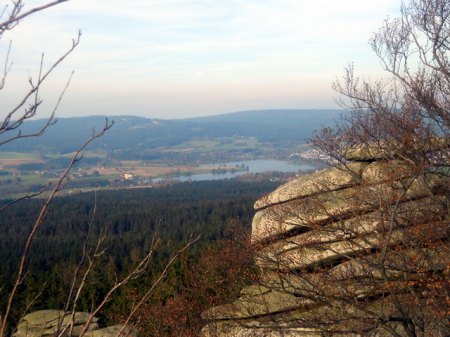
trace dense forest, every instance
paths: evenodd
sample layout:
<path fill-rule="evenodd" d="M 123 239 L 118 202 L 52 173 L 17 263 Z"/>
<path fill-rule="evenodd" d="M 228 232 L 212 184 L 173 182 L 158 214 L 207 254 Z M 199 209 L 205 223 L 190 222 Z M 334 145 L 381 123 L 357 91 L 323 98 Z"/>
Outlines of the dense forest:
<path fill-rule="evenodd" d="M 227 263 L 225 255 L 237 266 L 236 250 L 244 246 L 236 241 L 235 234 L 248 232 L 253 214 L 253 203 L 257 198 L 277 187 L 275 182 L 259 182 L 255 183 L 230 180 L 174 184 L 163 188 L 105 191 L 55 198 L 44 224 L 34 242 L 30 262 L 31 272 L 24 282 L 15 309 L 16 316 L 36 294 L 43 292 L 33 305 L 33 309 L 46 308 L 60 308 L 65 301 L 73 272 L 81 256 L 83 241 L 90 232 L 89 246 L 93 247 L 103 231 L 107 234 L 103 246 L 108 250 L 91 276 L 80 303 L 80 310 L 89 310 L 111 285 L 115 277 L 127 271 L 149 248 L 158 227 L 156 250 L 152 259 L 152 266 L 146 278 L 150 284 L 152 279 L 163 267 L 170 256 L 192 236 L 200 236 L 199 241 L 176 263 L 153 300 L 160 306 L 165 304 L 179 292 L 190 287 L 189 282 L 196 282 L 196 287 L 200 287 L 198 276 L 191 273 L 193 269 L 203 269 L 203 275 L 209 275 L 205 269 L 208 264 Z M 3 211 L 0 221 L 0 282 L 6 290 L 9 286 L 20 256 L 20 249 L 44 200 L 33 199 L 10 206 Z M 145 289 L 145 284 L 130 284 L 108 306 L 101 320 L 119 319 L 136 289 Z M 1 291 L 0 306 L 5 304 L 5 291 Z M 213 254 L 222 254 L 218 260 Z M 226 291 L 222 283 L 220 291 Z M 249 261 L 241 261 L 244 265 Z M 238 286 L 239 282 L 233 281 Z"/>

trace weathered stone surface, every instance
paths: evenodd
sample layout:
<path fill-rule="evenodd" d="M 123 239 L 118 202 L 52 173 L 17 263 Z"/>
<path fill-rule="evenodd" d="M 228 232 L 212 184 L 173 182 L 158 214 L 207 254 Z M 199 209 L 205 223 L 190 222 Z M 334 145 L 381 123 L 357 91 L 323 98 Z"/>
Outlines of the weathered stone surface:
<path fill-rule="evenodd" d="M 344 240 L 312 246 L 299 246 L 295 249 L 285 250 L 281 253 L 277 254 L 267 251 L 261 253 L 257 260 L 257 264 L 262 268 L 281 270 L 297 269 L 309 267 L 320 264 L 329 263 L 347 256 L 351 256 L 378 248 L 385 240 L 384 236 L 375 233 L 363 237 L 359 237 L 349 240 Z M 389 242 L 389 247 L 401 243 L 411 235 L 403 229 L 397 229 L 392 231 Z M 413 231 L 417 229 L 431 231 L 437 238 L 445 236 L 445 233 L 437 231 L 434 224 L 416 226 L 410 229 Z"/>
<path fill-rule="evenodd" d="M 363 258 L 357 258 L 344 262 L 329 270 L 329 275 L 334 279 L 342 280 L 360 278 L 382 279 L 385 277 L 394 280 L 404 275 L 404 270 L 409 270 L 413 268 L 418 268 L 429 271 L 441 271 L 447 268 L 448 260 L 448 252 L 443 250 L 441 246 L 433 248 L 428 248 L 421 250 L 420 254 L 415 250 L 411 249 L 407 249 L 396 252 L 390 250 L 386 256 L 385 269 L 381 272 L 379 268 L 376 268 L 371 261 L 377 261 L 380 255 L 370 255 Z M 419 279 L 425 275 L 417 274 L 415 275 L 408 275 L 408 279 Z"/>
<path fill-rule="evenodd" d="M 404 161 L 398 160 L 393 160 L 391 161 L 380 161 L 374 162 L 369 165 L 365 167 L 362 173 L 362 182 L 371 184 L 378 183 L 389 181 L 393 181 L 409 177 L 414 173 L 414 169 L 411 165 Z"/>
<path fill-rule="evenodd" d="M 326 169 L 311 175 L 304 176 L 287 183 L 279 187 L 275 191 L 260 199 L 255 204 L 255 209 L 261 209 L 270 205 L 281 203 L 313 194 L 323 192 L 327 192 L 354 185 L 359 182 L 363 170 L 367 165 L 367 163 L 352 163 L 342 169 Z"/>
<path fill-rule="evenodd" d="M 30 325 L 25 322 L 20 323 L 14 336 L 19 337 L 26 337 L 53 336 L 57 333 L 63 332 L 64 330 L 63 336 L 78 336 L 82 332 L 83 325 L 74 325 L 71 332 L 70 327 L 66 324 L 62 324 L 58 330 L 58 326 L 53 326 L 45 328 L 44 326 L 34 325 Z M 90 323 L 88 327 L 88 332 L 93 330 L 98 329 L 98 323 Z"/>
<path fill-rule="evenodd" d="M 53 336 L 56 331 L 48 329 L 44 329 L 41 327 L 30 327 L 26 328 L 27 327 L 19 329 L 14 334 L 13 336 L 20 337 L 39 337 L 43 336 L 44 337 L 49 336 Z"/>
<path fill-rule="evenodd" d="M 268 269 L 262 273 L 259 281 L 261 285 L 268 288 L 293 294 L 300 294 L 299 290 L 307 291 L 314 291 L 314 286 L 322 280 L 317 274 L 306 274 L 302 273 L 301 277 L 294 273 L 283 273 Z"/>
<path fill-rule="evenodd" d="M 347 201 L 351 196 L 347 190 L 341 190 L 297 200 L 294 200 L 281 205 L 275 205 L 269 208 L 258 211 L 253 218 L 252 227 L 252 242 L 263 240 L 278 236 L 287 232 L 294 230 L 302 230 L 310 227 L 319 222 L 349 211 L 351 209 Z"/>
<path fill-rule="evenodd" d="M 359 312 L 354 306 L 338 301 L 332 303 L 328 306 L 317 307 L 304 311 L 291 311 L 286 313 L 276 314 L 269 316 L 255 318 L 234 320 L 219 320 L 206 325 L 199 336 L 206 337 L 245 336 L 258 337 L 264 336 L 277 337 L 287 336 L 298 337 L 313 337 L 324 336 L 319 331 L 312 327 L 305 326 L 301 326 L 303 322 L 325 315 L 332 317 L 336 314 L 339 318 L 339 311 L 344 311 L 356 315 L 351 325 L 365 324 L 359 320 L 365 316 L 370 317 L 370 310 L 375 310 L 379 307 L 386 308 L 384 312 L 389 313 L 393 309 L 389 307 L 390 301 L 388 297 L 367 304 L 367 311 Z M 333 331 L 332 335 L 338 337 L 360 337 L 360 335 L 347 331 L 350 319 L 342 322 L 338 320 L 334 323 L 326 327 L 329 331 Z M 373 335 L 375 337 L 384 337 L 389 335 L 381 331 Z"/>
<path fill-rule="evenodd" d="M 200 337 L 321 337 L 320 333 L 311 329 L 300 328 L 282 329 L 274 326 L 270 327 L 258 327 L 258 322 L 248 322 L 241 324 L 238 322 L 225 322 L 221 321 L 205 326 L 200 333 Z"/>
<path fill-rule="evenodd" d="M 40 310 L 26 315 L 18 325 L 14 337 L 47 337 L 58 335 L 62 333 L 62 336 L 79 336 L 82 332 L 86 323 L 89 320 L 90 314 L 85 312 L 76 312 L 74 316 L 70 313 L 65 313 L 61 310 Z M 99 329 L 98 318 L 93 317 L 84 336 L 95 337 L 117 337 L 122 325 L 111 326 L 103 329 Z M 127 327 L 124 333 L 119 337 L 126 337 L 128 336 L 137 337 L 137 331 L 132 331 Z"/>
<path fill-rule="evenodd" d="M 56 333 L 64 332 L 63 335 L 68 336 L 71 331 L 71 336 L 77 336 L 81 333 L 82 328 L 89 318 L 89 313 L 81 312 L 76 312 L 73 317 L 71 313 L 65 313 L 61 310 L 39 310 L 26 315 L 18 325 L 17 330 L 14 334 L 15 337 L 27 337 L 52 336 Z M 98 318 L 93 317 L 88 327 L 88 330 L 93 330 L 98 328 L 98 323 L 97 325 Z M 74 324 L 71 329 L 70 324 Z"/>
<path fill-rule="evenodd" d="M 62 323 L 65 324 L 72 320 L 71 313 L 66 313 L 61 310 L 39 310 L 26 315 L 25 315 L 21 321 L 26 322 L 30 325 L 44 325 L 47 327 L 56 326 L 62 319 Z M 74 324 L 84 324 L 89 317 L 89 313 L 83 312 L 76 312 L 73 319 Z M 94 317 L 91 322 L 97 322 L 99 318 Z"/>
<path fill-rule="evenodd" d="M 381 293 L 385 290 L 381 287 L 377 287 L 372 284 L 363 282 L 354 278 L 340 280 L 339 288 L 336 287 L 336 278 L 331 277 L 326 273 L 319 274 L 315 273 L 288 273 L 284 274 L 272 272 L 272 275 L 265 275 L 261 281 L 264 285 L 278 291 L 294 294 L 298 297 L 310 298 L 316 298 L 321 294 L 327 293 L 336 296 L 342 295 L 347 296 L 351 295 L 355 299 L 365 298 L 367 296 Z M 320 315 L 318 308 L 322 306 L 314 300 L 312 305 L 296 310 L 295 318 L 304 317 L 308 311 L 308 316 L 313 311 Z"/>
<path fill-rule="evenodd" d="M 205 319 L 240 319 L 288 311 L 302 307 L 306 307 L 311 305 L 311 301 L 293 296 L 285 292 L 274 291 L 270 291 L 262 294 L 251 296 L 244 296 L 230 304 L 220 306 L 211 308 L 204 312 L 202 316 Z"/>
<path fill-rule="evenodd" d="M 317 224 L 344 215 L 350 217 L 364 211 L 374 210 L 396 203 L 399 198 L 405 202 L 409 200 L 422 198 L 433 195 L 433 191 L 438 186 L 445 186 L 448 182 L 447 178 L 429 174 L 429 176 L 416 178 L 409 181 L 403 181 L 360 186 L 321 194 L 287 202 L 281 205 L 274 205 L 269 208 L 258 211 L 253 218 L 252 227 L 252 242 L 273 238 L 294 230 L 303 231 L 309 228 L 316 228 Z M 370 194 L 371 198 L 367 198 Z"/>
<path fill-rule="evenodd" d="M 386 160 L 391 160 L 395 158 L 396 154 L 395 145 L 385 142 L 381 142 L 377 144 L 364 144 L 353 146 L 348 148 L 345 154 L 345 159 L 349 161 L 363 161 Z"/>
<path fill-rule="evenodd" d="M 381 161 L 392 160 L 402 158 L 402 149 L 404 145 L 395 140 L 389 141 L 380 141 L 369 144 L 362 144 L 349 147 L 344 155 L 345 159 L 349 161 Z M 416 142 L 416 144 L 408 144 L 406 148 L 410 148 L 406 151 L 411 152 L 413 146 L 417 152 L 427 153 L 444 151 L 450 147 L 450 138 L 431 137 L 433 138 L 428 138 L 426 142 L 422 140 Z"/>
<path fill-rule="evenodd" d="M 271 289 L 265 287 L 260 285 L 252 285 L 242 289 L 240 293 L 241 296 L 252 296 L 259 295 L 267 293 L 271 291 Z"/>
<path fill-rule="evenodd" d="M 392 213 L 380 210 L 364 214 L 355 216 L 347 220 L 335 222 L 327 225 L 311 227 L 311 230 L 267 245 L 259 250 L 264 253 L 278 254 L 301 247 L 311 247 L 343 240 L 348 240 L 358 236 L 373 234 L 374 232 L 381 233 L 388 231 L 387 225 L 391 219 Z M 394 228 L 404 225 L 418 224 L 433 220 L 437 220 L 448 212 L 445 197 L 424 198 L 402 203 L 397 206 Z"/>

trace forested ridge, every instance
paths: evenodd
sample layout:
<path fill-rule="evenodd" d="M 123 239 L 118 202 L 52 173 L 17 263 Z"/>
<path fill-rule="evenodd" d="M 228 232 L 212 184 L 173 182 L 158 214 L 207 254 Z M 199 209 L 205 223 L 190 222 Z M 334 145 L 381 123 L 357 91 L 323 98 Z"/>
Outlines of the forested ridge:
<path fill-rule="evenodd" d="M 275 188 L 277 184 L 273 182 L 260 182 L 256 183 L 228 180 L 173 184 L 164 188 L 102 191 L 55 198 L 44 224 L 34 242 L 30 261 L 31 271 L 21 288 L 20 301 L 23 305 L 42 290 L 41 295 L 32 308 L 61 308 L 66 298 L 73 272 L 81 256 L 83 243 L 89 231 L 89 224 L 93 218 L 88 245 L 92 248 L 103 231 L 107 234 L 103 245 L 107 250 L 96 269 L 91 275 L 79 309 L 88 310 L 113 282 L 115 277 L 129 269 L 149 248 L 158 227 L 158 241 L 147 280 L 161 270 L 170 255 L 192 236 L 200 235 L 200 239 L 174 267 L 169 276 L 171 280 L 170 294 L 177 291 L 177 282 L 182 282 L 182 267 L 196 262 L 201 254 L 217 240 L 223 239 L 230 235 L 227 228 L 232 224 L 249 230 L 253 211 L 253 204 L 256 199 Z M 0 221 L 0 282 L 7 290 L 15 271 L 24 242 L 43 200 L 33 199 L 9 207 L 3 212 Z M 108 307 L 117 315 L 129 296 L 129 289 L 125 289 Z M 2 291 L 1 306 L 5 303 L 7 291 Z M 94 208 L 97 214 L 93 217 Z"/>
<path fill-rule="evenodd" d="M 119 116 L 112 118 L 116 124 L 107 134 L 92 145 L 90 150 L 117 151 L 124 156 L 124 152 L 135 158 L 143 155 L 135 149 L 143 151 L 150 157 L 155 156 L 154 149 L 160 147 L 169 147 L 196 139 L 213 139 L 231 137 L 254 137 L 262 143 L 286 144 L 303 143 L 311 134 L 312 130 L 318 129 L 323 125 L 329 125 L 342 114 L 342 110 L 288 110 L 278 109 L 276 110 L 246 111 L 212 116 L 170 120 L 154 119 L 132 116 Z M 36 142 L 31 139 L 21 139 L 16 142 L 8 143 L 1 147 L 1 151 L 65 153 L 74 151 L 79 141 L 89 136 L 91 131 L 86 125 L 91 125 L 98 128 L 104 123 L 105 116 L 90 116 L 88 117 L 62 118 Z M 21 127 L 22 132 L 27 133 L 40 128 L 46 120 L 33 120 L 25 122 Z M 5 136 L 0 135 L 0 142 Z M 150 148 L 153 152 L 147 153 Z"/>

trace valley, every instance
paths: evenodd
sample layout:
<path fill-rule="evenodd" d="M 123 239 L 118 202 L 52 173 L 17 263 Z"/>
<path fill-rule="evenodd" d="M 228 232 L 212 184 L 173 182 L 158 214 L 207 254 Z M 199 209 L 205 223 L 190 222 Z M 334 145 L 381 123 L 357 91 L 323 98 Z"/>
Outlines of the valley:
<path fill-rule="evenodd" d="M 92 144 L 69 174 L 70 182 L 63 193 L 75 193 L 89 191 L 93 189 L 112 189 L 162 186 L 179 181 L 213 180 L 240 177 L 246 180 L 276 180 L 282 182 L 299 173 L 317 168 L 316 156 L 303 155 L 310 152 L 306 141 L 312 131 L 333 120 L 342 111 L 336 110 L 267 110 L 261 111 L 247 111 L 215 116 L 174 120 L 160 120 L 129 116 L 114 117 L 114 127 L 104 136 Z M 48 129 L 38 141 L 25 138 L 2 145 L 0 153 L 0 197 L 5 198 L 23 197 L 28 192 L 37 193 L 58 180 L 68 165 L 78 145 L 87 138 L 92 127 L 102 125 L 106 117 L 95 116 L 89 117 L 60 119 L 55 125 Z M 24 134 L 32 132 L 40 127 L 45 120 L 33 120 L 22 125 L 20 131 Z M 262 168 L 253 168 L 256 160 L 263 160 Z M 274 125 L 283 129 L 284 133 L 274 133 Z M 316 118 L 311 120 L 312 113 Z"/>

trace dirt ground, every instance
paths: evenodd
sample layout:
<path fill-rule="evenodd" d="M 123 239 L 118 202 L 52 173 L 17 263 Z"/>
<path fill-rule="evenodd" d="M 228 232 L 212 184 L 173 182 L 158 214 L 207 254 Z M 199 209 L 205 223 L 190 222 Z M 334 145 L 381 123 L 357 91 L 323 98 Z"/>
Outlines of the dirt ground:
<path fill-rule="evenodd" d="M 144 166 L 138 165 L 134 166 L 133 164 L 142 164 L 139 162 L 127 161 L 121 163 L 125 166 L 113 167 L 99 167 L 98 171 L 100 175 L 113 175 L 130 174 L 134 176 L 149 177 L 153 177 L 169 175 L 188 173 L 206 173 L 211 171 L 215 169 L 226 169 L 225 167 L 215 166 L 203 166 L 201 167 L 184 165 L 186 166 L 175 166 L 171 167 L 167 166 Z M 96 169 L 92 169 L 85 171 L 89 174 L 95 173 Z"/>

